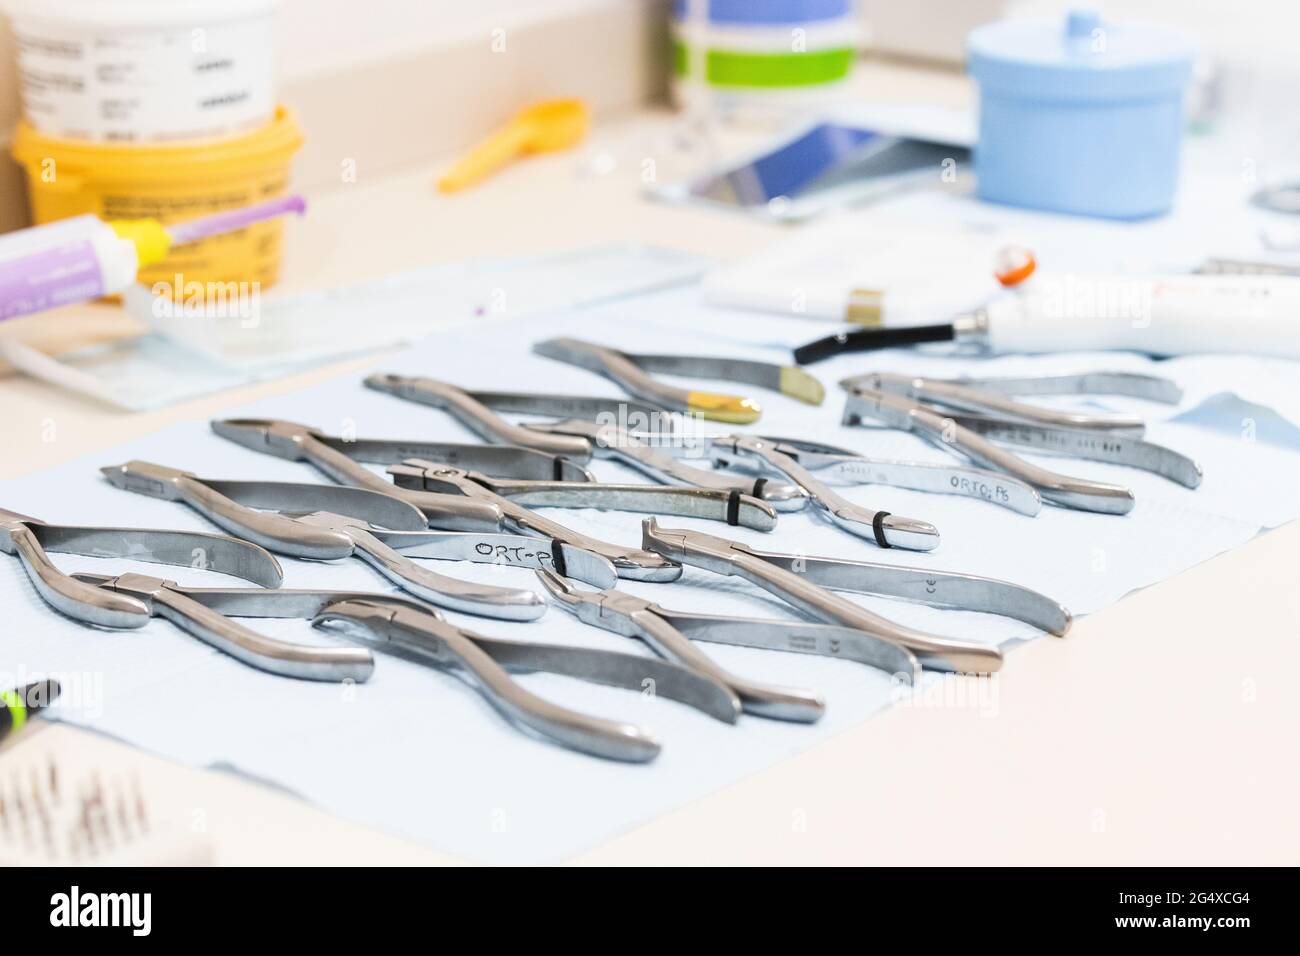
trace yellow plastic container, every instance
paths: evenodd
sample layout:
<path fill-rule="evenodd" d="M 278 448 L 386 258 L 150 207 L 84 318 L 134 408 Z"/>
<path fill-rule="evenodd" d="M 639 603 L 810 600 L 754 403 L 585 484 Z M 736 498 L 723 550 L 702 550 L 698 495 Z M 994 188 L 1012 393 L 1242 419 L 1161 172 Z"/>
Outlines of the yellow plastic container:
<path fill-rule="evenodd" d="M 19 124 L 11 151 L 27 172 L 32 217 L 39 224 L 90 212 L 105 220 L 152 218 L 167 223 L 248 205 L 278 196 L 287 191 L 292 157 L 302 143 L 301 132 L 289 111 L 281 106 L 272 122 L 247 135 L 162 146 L 116 145 L 51 138 L 38 133 L 25 121 Z M 276 280 L 280 266 L 282 221 L 272 219 L 235 232 L 176 247 L 163 261 L 138 273 L 142 283 L 171 282 L 179 272 L 186 282 L 258 282 L 265 288 Z"/>

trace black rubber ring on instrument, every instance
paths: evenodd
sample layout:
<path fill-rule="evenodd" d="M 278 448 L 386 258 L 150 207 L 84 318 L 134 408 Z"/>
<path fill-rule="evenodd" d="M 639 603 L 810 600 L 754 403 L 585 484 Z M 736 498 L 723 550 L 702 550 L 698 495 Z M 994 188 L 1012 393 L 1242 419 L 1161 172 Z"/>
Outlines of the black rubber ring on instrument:
<path fill-rule="evenodd" d="M 762 493 L 763 489 L 768 482 L 768 479 L 764 478 L 760 478 L 755 481 L 750 495 L 762 501 Z"/>
<path fill-rule="evenodd" d="M 741 498 L 741 493 L 737 490 L 732 490 L 728 496 L 726 521 L 728 525 L 735 526 L 739 525 L 739 513 Z"/>
<path fill-rule="evenodd" d="M 567 569 L 563 549 L 563 544 L 559 539 L 551 538 L 551 553 L 553 570 L 559 577 L 567 577 Z"/>
<path fill-rule="evenodd" d="M 559 481 L 563 480 L 564 474 L 563 467 L 566 460 L 562 457 L 558 456 L 553 459 L 553 480 Z"/>
<path fill-rule="evenodd" d="M 877 512 L 872 522 L 872 527 L 876 542 L 880 548 L 890 548 L 891 546 L 885 536 L 883 522 L 891 513 L 887 512 Z"/>

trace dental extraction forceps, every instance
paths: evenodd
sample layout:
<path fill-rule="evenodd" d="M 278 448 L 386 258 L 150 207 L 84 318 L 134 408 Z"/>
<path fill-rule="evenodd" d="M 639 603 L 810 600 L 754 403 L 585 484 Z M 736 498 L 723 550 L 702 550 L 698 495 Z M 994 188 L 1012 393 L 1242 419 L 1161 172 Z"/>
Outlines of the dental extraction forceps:
<path fill-rule="evenodd" d="M 1125 514 L 1136 504 L 1132 491 L 1120 485 L 1065 475 L 1037 466 L 998 446 L 995 441 L 1055 454 L 1130 466 L 1155 473 L 1192 489 L 1200 485 L 1201 469 L 1195 461 L 1170 449 L 1140 439 L 1145 427 L 1141 419 L 1062 412 L 1015 401 L 1008 396 L 1019 394 L 1103 393 L 1129 395 L 1156 401 L 1176 402 L 1180 393 L 1175 383 L 1156 377 L 1126 373 L 1107 373 L 952 382 L 914 378 L 888 373 L 877 373 L 845 379 L 841 384 L 848 392 L 843 421 L 850 426 L 871 419 L 918 434 L 935 444 L 953 450 L 978 463 L 1007 472 L 1037 489 L 1043 498 L 1063 506 L 1102 513 Z"/>
<path fill-rule="evenodd" d="M 1058 635 L 1064 635 L 1072 620 L 1066 608 L 1041 594 L 1010 582 L 964 574 L 848 560 L 799 556 L 760 551 L 737 542 L 684 529 L 661 529 L 652 517 L 643 521 L 643 547 L 677 562 L 744 579 L 776 595 L 815 619 L 846 625 L 909 649 L 928 668 L 986 674 L 1000 669 L 1003 656 L 998 648 L 930 634 L 885 619 L 832 592 L 848 591 L 893 597 L 933 606 L 986 612 L 1017 619 Z"/>
<path fill-rule="evenodd" d="M 735 490 L 727 491 L 691 487 L 591 482 L 541 481 L 500 478 L 449 466 L 450 470 L 462 472 L 472 481 L 498 498 L 513 500 L 525 506 L 565 508 L 587 508 L 645 513 L 656 513 L 718 521 L 761 531 L 770 531 L 775 527 L 777 515 L 774 509 L 758 499 Z"/>
<path fill-rule="evenodd" d="M 616 460 L 664 484 L 680 484 L 727 491 L 736 490 L 765 501 L 779 511 L 799 510 L 807 503 L 803 493 L 794 485 L 762 479 L 755 481 L 692 467 L 631 436 L 631 430 L 671 434 L 672 413 L 659 407 L 622 398 L 472 391 L 432 379 L 375 373 L 365 379 L 366 387 L 441 409 L 486 440 L 545 451 L 585 465 L 594 457 Z M 498 412 L 543 416 L 553 420 L 516 425 L 501 418 Z"/>
<path fill-rule="evenodd" d="M 203 595 L 245 592 L 268 604 L 292 604 L 297 593 L 289 589 L 269 588 L 206 589 L 182 587 L 174 582 L 134 573 L 115 576 L 79 573 L 74 576 L 78 582 L 106 594 L 129 598 L 147 608 L 147 616 L 162 617 L 203 642 L 251 667 L 281 676 L 320 681 L 366 681 L 373 672 L 374 662 L 369 649 L 353 647 L 322 647 L 292 643 L 258 633 L 230 619 L 222 610 L 211 607 L 201 599 Z M 293 613 L 260 616 L 300 616 Z"/>
<path fill-rule="evenodd" d="M 284 577 L 278 561 L 262 547 L 224 535 L 161 529 L 94 527 L 51 524 L 0 508 L 0 551 L 18 556 L 40 596 L 55 609 L 86 624 L 114 628 L 143 627 L 151 615 L 145 603 L 128 595 L 103 591 L 62 572 L 50 561 L 47 552 L 118 558 L 151 563 L 200 568 L 236 576 L 267 588 L 277 588 Z"/>
<path fill-rule="evenodd" d="M 84 581 L 152 597 L 155 612 L 261 670 L 276 662 L 246 647 L 253 640 L 348 662 L 355 680 L 364 680 L 373 668 L 373 659 L 366 648 L 308 648 L 271 641 L 233 621 L 231 617 L 308 619 L 316 625 L 339 624 L 350 637 L 414 661 L 462 676 L 509 720 L 574 749 L 614 759 L 641 761 L 652 759 L 661 747 L 653 737 L 631 724 L 598 719 L 555 705 L 529 692 L 510 677 L 507 671 L 556 673 L 598 683 L 642 691 L 651 680 L 658 696 L 679 701 L 727 723 L 735 723 L 741 708 L 733 693 L 708 677 L 656 658 L 568 646 L 517 642 L 482 636 L 451 624 L 429 606 L 395 595 L 309 589 L 185 588 L 139 576 L 107 577 L 78 575 Z M 318 662 L 311 673 L 296 673 L 283 667 L 276 672 L 305 677 L 321 675 Z M 344 669 L 341 665 L 326 679 L 332 679 Z"/>
<path fill-rule="evenodd" d="M 905 647 L 846 625 L 705 614 L 671 610 L 615 590 L 588 592 L 569 587 L 567 583 L 544 572 L 538 572 L 549 592 L 585 622 L 618 633 L 650 640 L 640 632 L 653 629 L 664 635 L 670 628 L 680 639 L 797 653 L 849 660 L 879 669 L 912 686 L 920 678 L 921 667 L 915 655 Z M 667 648 L 660 652 L 676 658 Z M 669 643 L 680 644 L 671 637 Z"/>
<path fill-rule="evenodd" d="M 581 467 L 558 457 L 527 449 L 480 445 L 365 439 L 350 440 L 328 435 L 304 425 L 275 419 L 225 419 L 211 422 L 213 432 L 245 447 L 293 461 L 308 461 L 335 482 L 400 498 L 422 510 L 431 526 L 451 530 L 500 530 L 502 515 L 491 503 L 451 495 L 399 490 L 361 463 L 393 464 L 414 456 L 515 477 L 555 478 L 588 482 L 593 477 Z"/>
<path fill-rule="evenodd" d="M 926 522 L 860 506 L 848 501 L 819 479 L 798 460 L 800 451 L 761 436 L 731 435 L 727 436 L 692 436 L 683 440 L 672 449 L 679 454 L 710 453 L 722 467 L 742 462 L 782 474 L 799 486 L 820 512 L 835 524 L 854 535 L 872 540 L 880 547 L 924 551 L 932 550 L 939 545 L 939 532 L 933 525 Z"/>
<path fill-rule="evenodd" d="M 695 646 L 685 635 L 675 628 L 663 610 L 656 605 L 627 593 L 614 590 L 580 591 L 550 572 L 542 571 L 537 574 L 557 603 L 587 624 L 642 641 L 658 654 L 717 680 L 736 693 L 745 712 L 776 719 L 810 723 L 818 721 L 825 712 L 825 704 L 820 695 L 808 690 L 765 685 L 732 675 Z"/>
<path fill-rule="evenodd" d="M 610 561 L 621 578 L 668 582 L 681 576 L 681 567 L 658 555 L 641 549 L 607 542 L 573 531 L 497 494 L 477 481 L 472 473 L 430 462 L 413 459 L 407 462 L 389 467 L 388 472 L 398 487 L 420 491 L 431 487 L 444 493 L 450 491 L 492 503 L 502 511 L 506 525 L 522 533 L 537 535 L 595 553 Z"/>
<path fill-rule="evenodd" d="M 684 439 L 680 444 L 683 455 L 698 454 L 701 448 L 710 457 L 716 467 L 783 473 L 777 456 L 785 456 L 824 482 L 851 485 L 883 485 L 939 494 L 946 494 L 986 501 L 1031 517 L 1041 510 L 1041 497 L 1033 487 L 1001 472 L 962 466 L 868 457 L 847 448 L 788 437 L 751 436 L 768 445 L 767 454 L 739 454 L 726 447 L 733 436 Z"/>
<path fill-rule="evenodd" d="M 649 372 L 741 382 L 780 392 L 808 404 L 820 405 L 824 398 L 824 389 L 820 381 L 803 369 L 755 361 L 707 356 L 634 354 L 574 338 L 561 337 L 538 342 L 531 348 L 534 353 L 586 369 L 609 378 L 635 397 L 674 411 L 696 413 L 708 419 L 736 424 L 751 424 L 761 416 L 761 406 L 751 398 L 684 389 L 668 385 L 653 378 Z"/>
<path fill-rule="evenodd" d="M 545 602 L 531 590 L 474 583 L 437 574 L 412 562 L 411 556 L 514 565 L 533 568 L 553 567 L 599 586 L 611 586 L 616 579 L 614 569 L 606 559 L 558 542 L 548 546 L 534 538 L 479 532 L 430 531 L 420 510 L 402 500 L 367 490 L 330 485 L 258 481 L 219 481 L 149 462 L 135 461 L 100 469 L 115 487 L 153 497 L 183 502 L 223 528 L 278 553 L 320 561 L 359 556 L 400 588 L 435 604 L 468 613 L 510 620 L 534 620 L 545 611 Z"/>
<path fill-rule="evenodd" d="M 681 568 L 650 552 L 602 541 L 564 527 L 528 509 L 524 504 L 564 508 L 608 508 L 646 513 L 657 512 L 714 520 L 766 530 L 775 523 L 775 513 L 764 503 L 733 491 L 725 494 L 705 489 L 634 485 L 614 485 L 567 483 L 519 483 L 514 486 L 471 472 L 414 459 L 387 469 L 396 484 L 407 489 L 451 491 L 495 503 L 502 511 L 507 525 L 519 531 L 548 537 L 599 554 L 612 562 L 620 578 L 669 582 L 680 576 Z M 747 513 L 757 514 L 758 520 L 747 518 Z"/>

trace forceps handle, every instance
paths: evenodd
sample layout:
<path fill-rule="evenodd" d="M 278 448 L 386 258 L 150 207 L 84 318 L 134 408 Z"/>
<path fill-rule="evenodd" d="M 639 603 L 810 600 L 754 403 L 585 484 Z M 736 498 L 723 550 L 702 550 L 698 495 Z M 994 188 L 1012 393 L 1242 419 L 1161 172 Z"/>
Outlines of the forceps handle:
<path fill-rule="evenodd" d="M 158 613 L 191 635 L 250 666 L 277 675 L 319 681 L 346 681 L 365 682 L 373 672 L 374 662 L 370 651 L 364 648 L 318 647 L 284 642 L 253 631 L 189 598 L 170 589 L 162 589 L 152 596 Z"/>
<path fill-rule="evenodd" d="M 619 383 L 630 395 L 676 411 L 688 411 L 691 406 L 691 392 L 655 380 L 625 355 L 612 349 L 570 338 L 558 338 L 539 343 L 533 347 L 538 354 L 570 363 L 604 375 Z"/>
<path fill-rule="evenodd" d="M 369 376 L 363 381 L 367 387 L 445 411 L 474 433 L 490 441 L 525 447 L 563 456 L 584 464 L 590 460 L 592 449 L 585 439 L 567 435 L 545 434 L 507 422 L 486 406 L 458 387 L 432 379 L 380 373 Z"/>
<path fill-rule="evenodd" d="M 495 493 L 530 507 L 592 508 L 700 518 L 763 531 L 772 530 L 776 523 L 776 511 L 765 502 L 736 490 L 721 490 L 696 487 L 662 486 L 632 484 L 512 481 L 492 480 L 490 487 Z"/>
<path fill-rule="evenodd" d="M 426 489 L 431 482 L 446 487 L 454 487 L 466 495 L 487 496 L 504 516 L 504 521 L 511 529 L 561 542 L 600 555 L 612 563 L 619 577 L 630 579 L 663 581 L 676 580 L 681 574 L 681 567 L 656 554 L 640 549 L 623 547 L 578 533 L 491 491 L 461 471 L 416 460 L 391 467 L 387 470 L 398 488 Z"/>
<path fill-rule="evenodd" d="M 852 660 L 883 671 L 902 683 L 914 686 L 919 679 L 921 668 L 914 655 L 902 646 L 844 625 L 755 618 L 744 618 L 679 612 L 658 608 L 657 613 L 666 618 L 684 635 L 696 641 L 725 644 Z"/>
<path fill-rule="evenodd" d="M 504 668 L 477 644 L 478 636 L 427 615 L 401 610 L 394 613 L 383 634 L 401 649 L 442 669 L 454 669 L 467 676 L 482 696 L 509 720 L 572 749 L 605 758 L 644 763 L 657 756 L 661 748 L 659 742 L 635 725 L 593 717 L 552 703 L 530 692 L 512 678 Z M 367 625 L 367 618 L 355 616 L 347 603 L 327 608 L 319 620 L 335 619 Z"/>
<path fill-rule="evenodd" d="M 486 653 L 462 636 L 447 642 L 465 672 L 472 676 L 488 700 L 510 719 L 575 750 L 605 758 L 634 762 L 646 762 L 657 756 L 662 746 L 650 735 L 632 724 L 590 716 L 550 702 L 526 690 Z"/>
<path fill-rule="evenodd" d="M 146 461 L 132 460 L 122 465 L 105 467 L 100 470 L 115 487 L 142 495 L 181 502 L 188 505 L 225 530 L 265 548 L 300 557 L 325 560 L 347 557 L 352 549 L 350 539 L 338 531 L 306 525 L 275 512 L 263 512 L 239 503 L 188 472 Z"/>
<path fill-rule="evenodd" d="M 740 577 L 779 597 L 818 620 L 847 626 L 907 649 L 933 668 L 990 674 L 1001 666 L 1002 655 L 998 649 L 929 634 L 894 623 L 805 579 L 803 575 L 768 562 L 761 555 L 736 542 L 686 530 L 660 528 L 652 517 L 643 521 L 643 542 L 645 546 L 675 560 L 720 574 Z"/>
<path fill-rule="evenodd" d="M 1071 623 L 1071 614 L 1058 602 L 1026 587 L 1002 580 L 961 573 L 831 558 L 798 556 L 747 549 L 748 553 L 785 570 L 797 572 L 800 577 L 826 589 L 887 596 L 932 606 L 989 613 L 1019 620 L 1059 636 L 1065 634 Z"/>
<path fill-rule="evenodd" d="M 774 504 L 774 499 L 763 496 L 764 486 L 777 484 L 762 478 L 750 479 L 694 467 L 676 458 L 644 445 L 629 444 L 611 448 L 611 456 L 653 477 L 670 484 L 679 484 L 727 492 L 735 491 Z M 780 496 L 775 501 L 792 503 L 781 510 L 800 510 L 806 505 L 806 499 L 793 488 L 788 486 L 768 489 L 775 492 Z"/>
<path fill-rule="evenodd" d="M 137 628 L 146 625 L 151 615 L 144 604 L 131 596 L 110 591 L 79 581 L 61 571 L 53 564 L 30 528 L 21 525 L 9 531 L 9 537 L 36 590 L 48 604 L 72 618 L 103 627 L 120 628 Z"/>
<path fill-rule="evenodd" d="M 1068 507 L 1101 513 L 1124 514 L 1132 510 L 1135 502 L 1131 490 L 1115 484 L 1071 477 L 1036 466 L 1005 450 L 971 430 L 914 401 L 860 386 L 852 389 L 845 410 L 846 424 L 857 424 L 864 415 L 914 430 L 942 448 L 955 449 L 977 463 L 1009 473 L 1037 489 L 1042 497 Z"/>
<path fill-rule="evenodd" d="M 588 431 L 583 437 L 592 445 L 594 455 L 619 461 L 665 484 L 676 484 L 725 491 L 736 491 L 765 501 L 778 510 L 799 510 L 805 506 L 806 499 L 795 487 L 762 479 L 748 479 L 695 467 L 632 436 L 621 428 L 569 420 L 551 423 L 535 423 L 527 426 L 528 430 L 563 434 L 570 428 L 583 427 Z"/>
<path fill-rule="evenodd" d="M 976 413 L 993 413 L 1017 420 L 1052 426 L 1123 432 L 1140 436 L 1146 424 L 1138 418 L 1106 417 L 1053 410 L 1017 401 L 1003 394 L 957 383 L 918 378 L 907 380 L 906 391 L 909 397 Z"/>
<path fill-rule="evenodd" d="M 765 443 L 742 442 L 737 442 L 737 451 L 761 458 L 800 485 L 816 505 L 831 521 L 854 535 L 874 541 L 881 548 L 895 547 L 923 551 L 932 550 L 939 545 L 939 532 L 930 524 L 855 505 L 834 491 L 791 457 L 772 448 Z"/>
<path fill-rule="evenodd" d="M 506 620 L 536 620 L 545 610 L 545 603 L 536 593 L 523 589 L 506 588 L 466 581 L 442 575 L 422 567 L 369 532 L 359 528 L 352 528 L 350 533 L 356 554 L 401 588 L 439 606 L 472 614 Z"/>
<path fill-rule="evenodd" d="M 798 574 L 768 563 L 758 556 L 737 550 L 731 562 L 736 574 L 773 593 L 819 620 L 855 627 L 881 639 L 890 641 L 912 651 L 926 667 L 975 673 L 991 673 L 1001 668 L 1001 652 L 996 648 L 928 634 L 895 623 L 802 578 Z"/>
<path fill-rule="evenodd" d="M 1041 495 L 1031 486 L 1015 478 L 989 470 L 919 462 L 867 458 L 863 456 L 832 454 L 799 455 L 799 462 L 822 476 L 852 484 L 878 484 L 926 492 L 948 494 L 986 501 L 1029 516 L 1037 515 L 1041 509 Z"/>
<path fill-rule="evenodd" d="M 825 713 L 825 701 L 814 691 L 763 684 L 737 676 L 724 669 L 667 621 L 650 610 L 633 612 L 630 618 L 644 640 L 660 654 L 712 679 L 730 688 L 738 696 L 746 712 L 775 719 L 809 723 L 818 721 Z"/>
<path fill-rule="evenodd" d="M 492 503 L 432 492 L 398 493 L 392 484 L 345 454 L 314 438 L 302 442 L 301 448 L 304 455 L 324 473 L 340 483 L 364 488 L 404 499 L 423 511 L 432 526 L 449 530 L 490 531 L 500 530 L 501 511 Z"/>
<path fill-rule="evenodd" d="M 190 476 L 179 476 L 172 482 L 182 500 L 226 531 L 273 551 L 309 559 L 328 560 L 346 557 L 352 553 L 352 542 L 346 534 L 329 529 L 312 526 L 277 513 L 261 511 L 241 505 Z"/>
<path fill-rule="evenodd" d="M 1052 454 L 1057 453 L 1077 458 L 1123 465 L 1154 473 L 1189 488 L 1198 488 L 1203 476 L 1201 468 L 1196 461 L 1169 448 L 1138 438 L 1116 433 L 1047 427 L 980 416 L 955 416 L 958 423 L 981 435 L 1011 444 Z"/>
<path fill-rule="evenodd" d="M 522 507 L 506 507 L 505 511 L 508 522 L 521 531 L 559 541 L 600 555 L 612 563 L 618 576 L 625 579 L 660 581 L 676 580 L 681 575 L 681 568 L 657 554 L 641 549 L 612 544 L 569 529 Z"/>

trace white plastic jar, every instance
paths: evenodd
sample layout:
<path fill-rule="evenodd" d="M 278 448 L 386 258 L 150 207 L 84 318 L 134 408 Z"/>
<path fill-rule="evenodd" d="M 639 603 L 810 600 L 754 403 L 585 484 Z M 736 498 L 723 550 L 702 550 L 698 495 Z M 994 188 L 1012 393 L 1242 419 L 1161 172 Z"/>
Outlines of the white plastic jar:
<path fill-rule="evenodd" d="M 47 136 L 96 142 L 153 143 L 226 136 L 269 123 L 275 110 L 273 25 L 278 0 L 1 0 L 11 20 L 17 53 L 24 115 L 37 131 Z"/>

